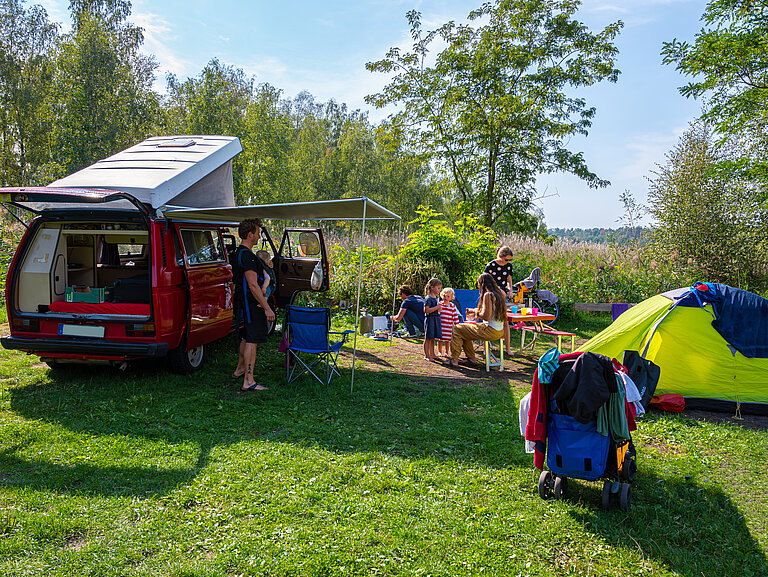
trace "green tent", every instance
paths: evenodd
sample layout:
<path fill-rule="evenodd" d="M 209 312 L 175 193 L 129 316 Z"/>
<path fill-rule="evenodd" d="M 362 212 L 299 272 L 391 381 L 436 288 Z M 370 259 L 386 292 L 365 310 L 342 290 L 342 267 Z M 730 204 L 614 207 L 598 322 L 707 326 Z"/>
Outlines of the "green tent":
<path fill-rule="evenodd" d="M 671 306 L 690 289 L 681 289 L 652 297 L 624 312 L 606 329 L 585 343 L 579 350 L 598 353 L 621 360 L 624 350 L 635 350 L 662 369 L 656 393 L 678 393 L 690 399 L 729 401 L 739 403 L 768 403 L 768 358 L 748 358 L 728 342 L 712 325 L 717 312 L 711 303 L 701 306 Z M 704 408 L 716 407 L 717 403 L 697 403 Z M 758 408 L 761 413 L 768 404 Z M 731 288 L 731 292 L 746 293 Z M 761 298 L 745 293 L 757 299 Z M 715 287 L 726 285 L 709 285 Z"/>

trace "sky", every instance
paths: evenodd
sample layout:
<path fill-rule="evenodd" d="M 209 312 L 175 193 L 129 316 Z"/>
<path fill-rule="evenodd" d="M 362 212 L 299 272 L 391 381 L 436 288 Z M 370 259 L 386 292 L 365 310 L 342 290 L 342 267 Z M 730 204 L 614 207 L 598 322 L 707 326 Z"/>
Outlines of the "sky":
<path fill-rule="evenodd" d="M 282 90 L 287 98 L 306 90 L 322 103 L 331 99 L 368 112 L 371 122 L 381 121 L 390 111 L 372 110 L 364 101 L 365 96 L 382 90 L 388 77 L 368 72 L 364 64 L 382 59 L 391 46 L 409 47 L 410 39 L 406 13 L 413 8 L 421 12 L 423 27 L 430 30 L 450 20 L 462 21 L 482 0 L 239 0 L 133 0 L 132 21 L 144 29 L 146 52 L 155 55 L 159 65 L 156 88 L 163 92 L 167 73 L 182 79 L 196 76 L 212 58 L 242 69 L 258 83 L 268 83 Z M 648 178 L 689 125 L 700 114 L 701 102 L 683 98 L 677 89 L 687 81 L 671 66 L 662 66 L 660 52 L 663 42 L 676 39 L 691 41 L 702 25 L 700 19 L 706 4 L 705 0 L 584 0 L 577 17 L 595 32 L 618 19 L 625 25 L 616 42 L 620 52 L 616 65 L 622 72 L 617 83 L 603 83 L 575 92 L 598 110 L 588 136 L 572 138 L 568 149 L 582 152 L 591 170 L 612 184 L 607 188 L 592 190 L 576 177 L 563 174 L 545 175 L 538 179 L 539 204 L 549 228 L 616 228 L 624 212 L 618 196 L 627 189 L 639 203 L 647 202 Z M 38 0 L 53 20 L 61 21 L 65 32 L 69 27 L 68 0 Z"/>

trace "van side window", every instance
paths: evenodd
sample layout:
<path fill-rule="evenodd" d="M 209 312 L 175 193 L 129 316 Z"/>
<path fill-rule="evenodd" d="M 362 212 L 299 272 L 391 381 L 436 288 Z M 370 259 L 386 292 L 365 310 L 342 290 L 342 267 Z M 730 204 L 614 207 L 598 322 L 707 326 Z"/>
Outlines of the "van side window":
<path fill-rule="evenodd" d="M 183 228 L 180 230 L 188 265 L 197 265 L 215 262 L 221 262 L 225 260 L 224 252 L 222 243 L 218 229 L 191 229 Z"/>

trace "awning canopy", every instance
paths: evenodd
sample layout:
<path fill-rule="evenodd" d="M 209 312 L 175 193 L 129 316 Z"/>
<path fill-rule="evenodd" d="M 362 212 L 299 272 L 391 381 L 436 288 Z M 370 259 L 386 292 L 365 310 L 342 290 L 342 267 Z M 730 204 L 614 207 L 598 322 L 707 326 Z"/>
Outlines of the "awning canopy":
<path fill-rule="evenodd" d="M 249 218 L 280 220 L 401 220 L 400 216 L 390 211 L 366 197 L 361 198 L 306 202 L 214 208 L 186 208 L 170 206 L 163 207 L 157 211 L 167 218 L 177 220 L 231 224 L 238 223 Z"/>

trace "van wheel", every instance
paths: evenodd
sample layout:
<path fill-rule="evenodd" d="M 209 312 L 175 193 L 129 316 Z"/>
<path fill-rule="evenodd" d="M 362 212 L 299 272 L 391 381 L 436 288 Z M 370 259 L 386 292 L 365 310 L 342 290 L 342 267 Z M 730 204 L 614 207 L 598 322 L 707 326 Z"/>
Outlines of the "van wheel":
<path fill-rule="evenodd" d="M 205 358 L 205 344 L 189 350 L 185 350 L 185 344 L 183 341 L 180 346 L 170 351 L 168 355 L 171 367 L 171 371 L 176 374 L 187 375 L 197 371 L 202 368 Z"/>

